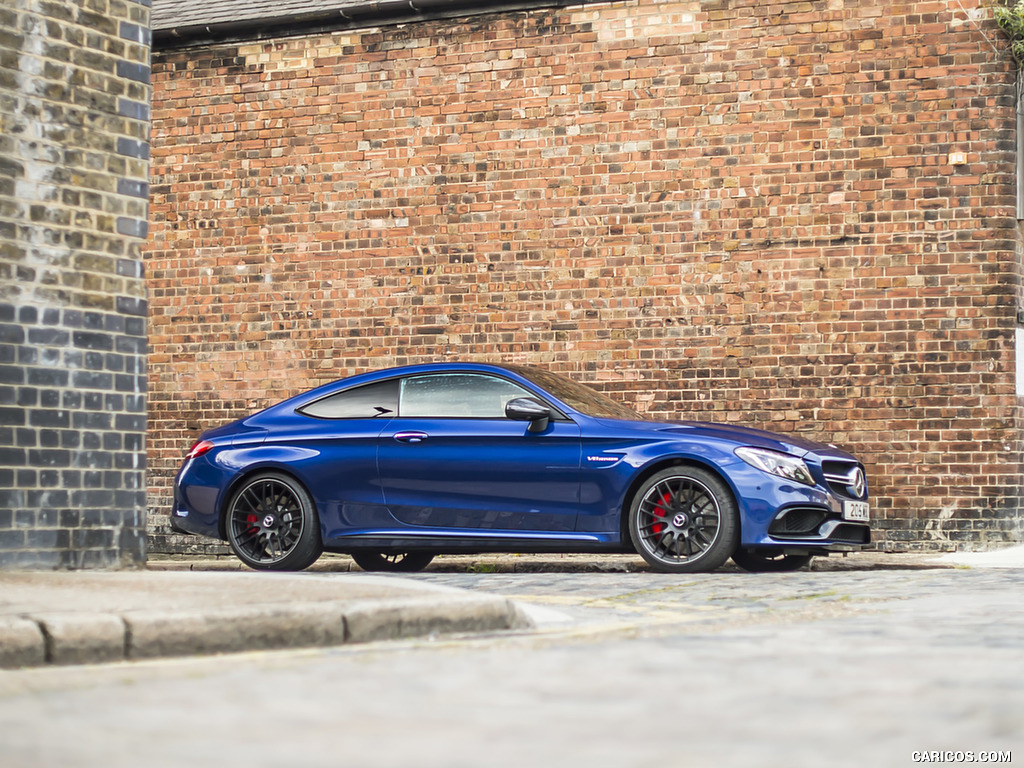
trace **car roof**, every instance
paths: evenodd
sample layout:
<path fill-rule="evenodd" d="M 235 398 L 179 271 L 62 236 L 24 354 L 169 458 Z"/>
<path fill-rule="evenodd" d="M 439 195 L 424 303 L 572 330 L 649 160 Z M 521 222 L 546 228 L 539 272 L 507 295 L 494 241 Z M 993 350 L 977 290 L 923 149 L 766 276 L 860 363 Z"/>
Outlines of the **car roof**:
<path fill-rule="evenodd" d="M 422 374 L 452 372 L 468 372 L 500 374 L 536 390 L 537 386 L 521 375 L 516 369 L 532 367 L 513 364 L 463 362 L 452 362 L 425 363 L 378 369 L 339 379 L 309 390 L 304 391 L 272 406 L 266 410 L 300 407 L 307 403 L 353 387 L 387 379 Z"/>
<path fill-rule="evenodd" d="M 466 362 L 458 361 L 454 362 L 426 363 L 379 369 L 338 380 L 333 383 L 367 381 L 426 373 L 449 372 L 478 372 L 507 374 L 517 378 L 522 378 L 518 371 L 522 369 L 529 369 L 535 366 L 515 364 Z"/>

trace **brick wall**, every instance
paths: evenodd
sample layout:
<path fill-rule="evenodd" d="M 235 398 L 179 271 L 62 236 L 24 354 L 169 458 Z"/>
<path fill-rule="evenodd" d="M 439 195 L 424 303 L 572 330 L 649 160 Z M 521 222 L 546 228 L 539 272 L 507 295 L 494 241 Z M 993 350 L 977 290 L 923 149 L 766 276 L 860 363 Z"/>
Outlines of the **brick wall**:
<path fill-rule="evenodd" d="M 146 297 L 140 248 L 147 231 L 150 33 L 148 0 L 8 0 L 0 10 L 0 567 L 103 567 L 137 565 L 145 559 Z"/>
<path fill-rule="evenodd" d="M 197 432 L 322 382 L 368 369 L 437 359 L 506 360 L 539 364 L 593 383 L 654 416 L 737 422 L 834 441 L 864 459 L 873 485 L 877 535 L 889 549 L 978 546 L 1020 539 L 1020 408 L 1014 392 L 1014 336 L 1020 277 L 1014 202 L 1013 74 L 1005 42 L 976 0 L 960 4 L 882 0 L 759 3 L 716 0 L 658 3 L 638 1 L 161 51 L 154 58 L 153 238 L 147 250 L 151 297 L 150 496 L 155 550 L 198 550 L 209 544 L 168 535 L 164 523 L 174 471 Z"/>

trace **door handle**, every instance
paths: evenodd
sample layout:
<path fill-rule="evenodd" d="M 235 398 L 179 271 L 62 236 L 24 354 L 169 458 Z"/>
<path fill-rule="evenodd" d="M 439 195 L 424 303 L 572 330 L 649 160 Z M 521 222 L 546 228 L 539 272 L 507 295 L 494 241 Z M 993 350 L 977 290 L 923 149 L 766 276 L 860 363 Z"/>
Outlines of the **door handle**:
<path fill-rule="evenodd" d="M 405 431 L 396 433 L 393 437 L 396 441 L 407 443 L 419 443 L 427 439 L 428 437 L 427 433 L 416 431 Z"/>

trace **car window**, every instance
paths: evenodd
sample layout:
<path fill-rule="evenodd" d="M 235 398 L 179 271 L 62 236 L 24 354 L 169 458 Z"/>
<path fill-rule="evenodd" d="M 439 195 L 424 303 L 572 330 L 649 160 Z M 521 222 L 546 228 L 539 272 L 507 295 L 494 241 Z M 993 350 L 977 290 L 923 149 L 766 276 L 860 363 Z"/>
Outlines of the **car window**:
<path fill-rule="evenodd" d="M 487 375 L 454 373 L 418 376 L 402 379 L 400 417 L 427 418 L 504 418 L 505 405 L 510 399 L 533 395 L 529 391 L 507 380 Z"/>
<path fill-rule="evenodd" d="M 361 419 L 394 416 L 398 409 L 399 380 L 392 379 L 346 390 L 319 400 L 300 408 L 300 412 L 313 417 L 329 419 Z"/>

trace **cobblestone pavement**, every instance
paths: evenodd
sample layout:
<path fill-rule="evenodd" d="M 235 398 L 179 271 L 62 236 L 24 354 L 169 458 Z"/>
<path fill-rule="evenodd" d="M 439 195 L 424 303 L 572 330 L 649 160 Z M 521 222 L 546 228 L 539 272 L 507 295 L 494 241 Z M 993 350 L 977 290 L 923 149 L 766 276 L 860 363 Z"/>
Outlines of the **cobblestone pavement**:
<path fill-rule="evenodd" d="M 540 626 L 527 633 L 387 643 L 334 649 L 0 673 L 0 763 L 4 766 L 199 766 L 248 763 L 259 766 L 576 766 L 910 766 L 917 751 L 1010 752 L 1017 762 L 1024 760 L 1024 570 L 916 569 L 748 575 L 736 571 L 681 578 L 648 573 L 423 573 L 414 579 L 508 595 L 526 604 Z M 347 578 L 345 573 L 317 573 L 311 579 Z"/>

